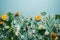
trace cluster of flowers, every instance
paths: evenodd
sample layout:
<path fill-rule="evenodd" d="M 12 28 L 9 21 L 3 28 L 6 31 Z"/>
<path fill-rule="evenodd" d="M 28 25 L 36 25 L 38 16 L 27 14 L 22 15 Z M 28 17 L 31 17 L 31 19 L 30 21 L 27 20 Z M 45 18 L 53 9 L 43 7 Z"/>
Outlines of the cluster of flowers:
<path fill-rule="evenodd" d="M 17 12 L 14 14 L 13 15 L 10 11 L 8 14 L 4 14 L 1 16 L 0 17 L 0 33 L 1 31 L 0 36 L 1 34 L 0 38 L 1 40 L 3 39 L 1 38 L 6 38 L 4 39 L 3 40 L 7 39 L 5 40 L 58 40 L 58 37 L 55 31 L 54 29 L 54 31 L 49 28 L 51 28 L 48 23 L 49 22 L 45 22 L 47 21 L 43 19 L 46 19 L 42 17 L 43 16 L 37 15 L 38 16 L 34 17 L 34 20 L 31 16 L 29 19 L 24 17 L 21 15 L 19 15 L 19 12 Z M 44 16 L 45 14 L 44 13 L 46 12 L 43 12 Z M 52 25 L 53 29 L 55 28 L 53 27 Z M 48 26 L 50 27 L 47 27 Z M 52 38 L 53 39 L 51 39 L 51 38 Z"/>

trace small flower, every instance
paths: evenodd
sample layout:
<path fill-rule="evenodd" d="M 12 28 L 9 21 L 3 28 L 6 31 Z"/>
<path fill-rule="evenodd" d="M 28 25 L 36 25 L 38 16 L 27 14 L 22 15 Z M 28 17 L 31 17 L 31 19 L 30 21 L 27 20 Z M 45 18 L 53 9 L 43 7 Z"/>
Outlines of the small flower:
<path fill-rule="evenodd" d="M 24 39 L 25 38 L 24 35 L 21 35 L 21 39 Z"/>
<path fill-rule="evenodd" d="M 9 29 L 9 26 L 5 26 L 5 29 Z"/>
<path fill-rule="evenodd" d="M 14 20 L 14 24 L 16 24 L 16 20 Z"/>
<path fill-rule="evenodd" d="M 54 39 L 56 37 L 56 33 L 54 32 L 53 31 L 51 35 Z"/>
<path fill-rule="evenodd" d="M 41 16 L 36 16 L 35 19 L 36 21 L 40 21 L 41 20 Z"/>
<path fill-rule="evenodd" d="M 33 25 L 32 24 L 30 28 L 32 29 Z"/>
<path fill-rule="evenodd" d="M 23 31 L 26 31 L 26 28 L 24 28 Z"/>
<path fill-rule="evenodd" d="M 46 29 L 44 25 L 40 25 L 38 28 L 38 30 L 42 30 Z"/>
<path fill-rule="evenodd" d="M 4 37 L 2 34 L 1 37 Z"/>
<path fill-rule="evenodd" d="M 16 11 L 15 16 L 19 16 L 19 12 L 17 12 Z"/>
<path fill-rule="evenodd" d="M 7 20 L 7 15 L 5 14 L 4 13 L 1 17 L 2 20 L 5 21 Z"/>
<path fill-rule="evenodd" d="M 4 24 L 3 20 L 2 22 L 1 20 L 0 25 Z"/>
<path fill-rule="evenodd" d="M 38 32 L 42 35 L 44 35 L 46 29 L 44 25 L 40 25 L 38 28 Z"/>
<path fill-rule="evenodd" d="M 35 32 L 35 30 L 31 30 L 33 31 L 34 34 Z"/>
<path fill-rule="evenodd" d="M 15 34 L 17 37 L 19 32 L 17 31 L 16 31 Z"/>
<path fill-rule="evenodd" d="M 20 30 L 20 26 L 18 24 L 16 27 L 16 30 Z"/>
<path fill-rule="evenodd" d="M 46 30 L 45 35 L 48 36 L 49 34 L 48 30 L 47 32 Z"/>
<path fill-rule="evenodd" d="M 17 27 L 16 30 L 20 30 L 20 27 Z"/>
<path fill-rule="evenodd" d="M 3 32 L 5 30 L 3 27 Z"/>

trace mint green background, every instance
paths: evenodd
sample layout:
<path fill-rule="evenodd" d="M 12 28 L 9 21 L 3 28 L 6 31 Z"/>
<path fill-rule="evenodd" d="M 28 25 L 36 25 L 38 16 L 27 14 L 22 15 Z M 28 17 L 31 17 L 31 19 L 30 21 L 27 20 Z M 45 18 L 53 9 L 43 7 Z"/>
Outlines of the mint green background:
<path fill-rule="evenodd" d="M 3 13 L 8 13 L 9 11 L 15 13 L 17 11 L 18 11 L 23 15 L 26 17 L 35 16 L 36 15 L 40 15 L 40 12 L 44 11 L 48 13 L 47 14 L 55 15 L 56 14 L 60 14 L 60 0 L 0 0 L 0 15 Z"/>

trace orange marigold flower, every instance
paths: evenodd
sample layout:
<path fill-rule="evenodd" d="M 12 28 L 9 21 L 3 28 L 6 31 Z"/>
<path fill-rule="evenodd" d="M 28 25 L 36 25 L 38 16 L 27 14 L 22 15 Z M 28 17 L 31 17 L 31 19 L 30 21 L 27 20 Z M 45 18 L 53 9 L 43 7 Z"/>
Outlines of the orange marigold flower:
<path fill-rule="evenodd" d="M 0 21 L 0 25 L 4 24 L 3 20 L 1 23 Z"/>
<path fill-rule="evenodd" d="M 1 17 L 1 18 L 3 21 L 7 20 L 7 15 L 5 14 L 4 13 Z"/>
<path fill-rule="evenodd" d="M 16 11 L 15 16 L 19 16 L 19 12 L 17 12 Z"/>
<path fill-rule="evenodd" d="M 41 20 L 41 16 L 36 16 L 35 19 L 36 21 L 40 21 Z"/>
<path fill-rule="evenodd" d="M 54 38 L 57 36 L 55 32 L 52 32 L 51 36 Z"/>

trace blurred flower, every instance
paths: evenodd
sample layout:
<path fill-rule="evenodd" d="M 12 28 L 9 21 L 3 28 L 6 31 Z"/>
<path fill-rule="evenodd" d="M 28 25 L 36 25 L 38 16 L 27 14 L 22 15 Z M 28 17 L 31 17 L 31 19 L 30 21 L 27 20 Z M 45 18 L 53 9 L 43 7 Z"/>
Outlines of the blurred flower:
<path fill-rule="evenodd" d="M 15 34 L 17 37 L 19 32 L 17 31 L 16 31 Z"/>
<path fill-rule="evenodd" d="M 48 36 L 49 34 L 48 30 L 47 32 L 46 30 L 45 35 Z"/>
<path fill-rule="evenodd" d="M 9 26 L 5 26 L 5 29 L 9 29 Z"/>
<path fill-rule="evenodd" d="M 19 16 L 19 12 L 17 12 L 16 11 L 15 16 Z"/>
<path fill-rule="evenodd" d="M 16 20 L 14 20 L 14 24 L 16 24 Z"/>
<path fill-rule="evenodd" d="M 2 22 L 1 20 L 0 25 L 4 24 L 3 20 Z"/>
<path fill-rule="evenodd" d="M 18 24 L 16 27 L 17 32 L 18 31 L 20 31 L 20 26 Z"/>
<path fill-rule="evenodd" d="M 2 20 L 5 21 L 7 20 L 7 15 L 5 14 L 4 13 L 1 17 Z"/>
<path fill-rule="evenodd" d="M 38 28 L 38 30 L 42 30 L 46 29 L 44 25 L 40 25 Z"/>
<path fill-rule="evenodd" d="M 38 32 L 42 35 L 44 35 L 46 29 L 44 25 L 40 25 L 38 28 Z"/>
<path fill-rule="evenodd" d="M 31 30 L 33 31 L 34 34 L 35 32 L 35 30 Z"/>
<path fill-rule="evenodd" d="M 51 35 L 54 39 L 56 37 L 56 33 L 54 32 L 53 31 Z"/>
<path fill-rule="evenodd" d="M 58 40 L 58 37 L 56 37 L 55 40 Z"/>
<path fill-rule="evenodd" d="M 26 28 L 24 28 L 23 31 L 26 31 Z"/>
<path fill-rule="evenodd" d="M 15 35 L 18 36 L 20 30 L 20 26 L 18 25 L 17 24 L 16 29 Z"/>
<path fill-rule="evenodd" d="M 36 21 L 40 21 L 41 20 L 41 16 L 36 16 L 35 19 Z"/>
<path fill-rule="evenodd" d="M 24 39 L 25 38 L 24 35 L 21 35 L 21 39 Z"/>

